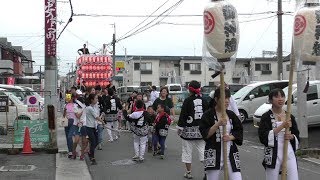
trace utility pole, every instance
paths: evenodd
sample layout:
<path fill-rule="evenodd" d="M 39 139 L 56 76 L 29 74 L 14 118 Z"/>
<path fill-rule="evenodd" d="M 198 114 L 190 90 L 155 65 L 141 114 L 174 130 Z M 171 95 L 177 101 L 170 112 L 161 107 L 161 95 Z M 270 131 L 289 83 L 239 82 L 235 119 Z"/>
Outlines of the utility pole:
<path fill-rule="evenodd" d="M 283 60 L 282 55 L 283 57 L 282 42 L 282 17 L 283 13 L 282 8 L 282 0 L 278 0 L 278 10 L 277 14 L 278 18 L 278 46 L 277 50 L 278 68 L 278 80 L 282 80 L 283 78 Z"/>
<path fill-rule="evenodd" d="M 45 104 L 44 117 L 49 119 L 48 120 L 50 132 L 50 141 L 53 147 L 57 148 L 56 133 L 57 125 L 55 120 L 55 116 L 53 115 L 48 116 L 49 112 L 52 113 L 56 113 L 57 111 L 57 87 L 57 53 L 56 49 L 57 45 L 57 33 L 56 35 L 57 30 L 56 26 L 57 22 L 57 6 L 56 1 L 45 0 L 44 5 L 44 11 L 45 37 L 44 47 L 45 49 L 45 63 L 44 61 L 45 67 Z"/>
<path fill-rule="evenodd" d="M 139 69 L 140 74 L 139 72 L 140 75 L 140 82 L 139 86 L 141 86 L 141 56 L 140 56 Z"/>
<path fill-rule="evenodd" d="M 116 73 L 115 68 L 116 68 L 115 65 L 116 51 L 116 44 L 115 46 L 116 42 L 116 27 L 115 22 L 113 25 L 112 23 L 114 30 L 112 43 L 113 47 L 113 53 L 112 57 L 113 61 L 113 69 L 112 67 L 113 72 L 113 76 L 114 78 L 116 74 L 115 71 Z"/>
<path fill-rule="evenodd" d="M 125 47 L 124 51 L 125 49 L 125 67 L 123 75 L 123 84 L 125 87 L 125 92 L 127 92 L 127 66 L 126 68 L 127 60 L 127 50 Z"/>

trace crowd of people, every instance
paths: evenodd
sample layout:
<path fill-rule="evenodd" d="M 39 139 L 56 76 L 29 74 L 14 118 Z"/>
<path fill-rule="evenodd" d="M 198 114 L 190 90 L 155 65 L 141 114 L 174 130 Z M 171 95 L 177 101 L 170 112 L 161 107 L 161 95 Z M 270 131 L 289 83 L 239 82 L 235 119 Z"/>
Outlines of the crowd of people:
<path fill-rule="evenodd" d="M 67 98 L 63 114 L 68 120 L 65 130 L 69 154 L 68 158 L 77 159 L 76 147 L 80 144 L 80 160 L 84 160 L 84 155 L 87 153 L 92 165 L 98 164 L 95 158 L 95 150 L 102 150 L 104 141 L 103 130 L 107 131 L 108 142 L 116 141 L 120 135 L 120 130 L 128 130 L 132 132 L 134 154 L 132 160 L 144 163 L 146 151 L 150 151 L 155 156 L 165 159 L 166 139 L 168 135 L 169 128 L 175 117 L 174 105 L 166 87 L 161 88 L 158 93 L 154 85 L 148 92 L 142 93 L 134 91 L 126 102 L 122 102 L 117 96 L 114 88 L 110 87 L 104 89 L 100 87 L 91 88 L 84 92 L 74 87 L 70 89 L 71 98 Z M 224 97 L 218 87 L 212 95 L 209 103 L 201 95 L 199 81 L 191 81 L 188 86 L 189 96 L 184 100 L 179 118 L 177 122 L 177 132 L 182 140 L 181 160 L 185 165 L 186 171 L 184 175 L 185 179 L 192 179 L 192 155 L 194 146 L 200 159 L 204 166 L 204 179 L 217 180 L 224 166 L 228 167 L 229 179 L 238 180 L 242 179 L 238 146 L 243 144 L 243 128 L 236 105 L 231 96 L 229 88 L 225 88 Z M 288 179 L 293 180 L 298 179 L 296 158 L 294 152 L 298 149 L 299 133 L 295 119 L 292 115 L 288 121 L 285 117 L 286 112 L 282 108 L 285 103 L 285 94 L 280 88 L 270 91 L 269 98 L 272 108 L 262 116 L 258 134 L 260 141 L 265 147 L 263 161 L 267 180 L 277 179 L 283 159 L 283 148 L 284 140 L 289 140 L 288 157 Z M 224 162 L 223 149 L 223 142 L 227 143 L 227 160 Z M 285 128 L 290 128 L 291 134 L 285 134 Z M 225 105 L 218 103 L 225 97 Z M 223 126 L 226 126 L 226 134 L 223 134 Z M 222 112 L 225 106 L 227 112 Z"/>

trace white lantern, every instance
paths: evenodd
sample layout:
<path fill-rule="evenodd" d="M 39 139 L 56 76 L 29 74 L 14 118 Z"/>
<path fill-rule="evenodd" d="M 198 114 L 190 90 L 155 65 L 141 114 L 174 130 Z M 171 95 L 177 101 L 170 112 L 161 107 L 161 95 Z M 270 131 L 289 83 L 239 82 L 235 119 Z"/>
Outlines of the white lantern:
<path fill-rule="evenodd" d="M 294 27 L 294 39 L 293 37 L 294 45 L 294 50 L 297 57 L 302 61 L 304 65 L 315 65 L 320 59 L 320 8 L 319 4 L 317 0 L 308 0 L 305 4 L 305 6 L 299 10 L 297 12 L 295 16 Z"/>
<path fill-rule="evenodd" d="M 217 58 L 219 62 L 230 61 L 230 57 L 232 57 L 236 52 L 238 47 L 239 39 L 239 25 L 237 12 L 234 6 L 229 3 L 225 1 L 217 1 L 213 0 L 205 7 L 203 16 L 204 18 L 204 35 L 205 39 L 204 39 L 207 50 L 213 57 Z"/>

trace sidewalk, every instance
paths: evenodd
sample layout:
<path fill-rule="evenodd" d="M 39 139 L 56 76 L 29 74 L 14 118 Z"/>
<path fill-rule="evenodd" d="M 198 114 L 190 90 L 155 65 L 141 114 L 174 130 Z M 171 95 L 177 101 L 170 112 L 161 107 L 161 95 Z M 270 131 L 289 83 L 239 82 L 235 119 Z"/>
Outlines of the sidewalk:
<path fill-rule="evenodd" d="M 81 161 L 78 159 L 75 160 L 67 158 L 67 151 L 68 153 L 66 139 L 64 129 L 63 127 L 58 127 L 57 134 L 57 140 L 58 152 L 56 155 L 56 180 L 66 180 L 81 179 L 90 180 L 92 179 L 87 166 L 86 161 Z"/>

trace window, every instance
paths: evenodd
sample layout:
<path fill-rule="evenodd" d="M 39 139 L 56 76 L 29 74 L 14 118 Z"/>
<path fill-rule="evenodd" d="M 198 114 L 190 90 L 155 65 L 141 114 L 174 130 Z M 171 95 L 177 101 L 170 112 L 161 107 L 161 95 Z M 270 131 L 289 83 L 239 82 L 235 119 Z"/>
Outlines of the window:
<path fill-rule="evenodd" d="M 146 87 L 140 87 L 141 89 L 140 93 L 141 92 L 146 92 L 144 91 L 148 90 L 149 86 L 152 85 L 152 82 L 141 82 L 140 85 L 143 86 L 148 86 Z"/>
<path fill-rule="evenodd" d="M 141 70 L 143 71 L 144 70 L 151 71 L 152 69 L 152 63 L 141 63 Z"/>
<path fill-rule="evenodd" d="M 287 64 L 286 67 L 286 71 L 290 71 L 290 64 Z"/>
<path fill-rule="evenodd" d="M 190 64 L 188 63 L 184 63 L 184 68 L 185 72 L 186 70 L 190 70 Z"/>
<path fill-rule="evenodd" d="M 245 99 L 249 99 L 249 94 L 250 95 L 254 95 L 255 97 L 256 98 L 266 96 L 268 96 L 270 92 L 270 88 L 269 84 L 264 84 L 266 85 L 262 85 L 255 88 L 248 94 L 248 98 L 247 96 Z"/>
<path fill-rule="evenodd" d="M 277 89 L 275 88 L 282 89 L 283 89 L 288 86 L 288 82 L 277 82 L 279 83 L 274 83 L 270 84 L 271 89 Z"/>
<path fill-rule="evenodd" d="M 271 71 L 271 64 L 255 64 L 255 71 Z"/>
<path fill-rule="evenodd" d="M 140 70 L 140 64 L 138 63 L 134 63 L 134 70 Z"/>
<path fill-rule="evenodd" d="M 255 71 L 261 71 L 261 65 L 259 64 L 255 64 Z"/>
<path fill-rule="evenodd" d="M 195 64 L 190 64 L 190 70 L 193 71 L 201 71 L 201 64 L 199 63 L 193 63 Z"/>
<path fill-rule="evenodd" d="M 313 85 L 309 87 L 307 94 L 307 101 L 315 100 L 318 99 L 317 85 Z"/>

